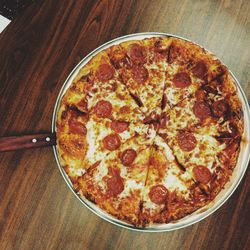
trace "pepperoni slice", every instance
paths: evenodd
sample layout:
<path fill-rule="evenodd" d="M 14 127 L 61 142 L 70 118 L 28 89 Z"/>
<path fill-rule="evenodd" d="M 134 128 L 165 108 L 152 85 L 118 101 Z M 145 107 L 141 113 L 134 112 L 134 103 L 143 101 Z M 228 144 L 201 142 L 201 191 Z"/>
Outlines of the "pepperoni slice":
<path fill-rule="evenodd" d="M 101 64 L 97 70 L 96 75 L 97 79 L 101 81 L 106 81 L 112 79 L 114 74 L 114 69 L 108 64 L 102 64 L 102 66 Z"/>
<path fill-rule="evenodd" d="M 204 102 L 200 101 L 201 102 L 195 102 L 194 106 L 193 107 L 193 111 L 196 117 L 200 119 L 202 121 L 209 117 L 211 113 L 210 110 L 209 106 Z"/>
<path fill-rule="evenodd" d="M 166 201 L 168 196 L 168 192 L 167 188 L 163 185 L 157 185 L 152 187 L 151 188 L 149 193 L 149 197 L 152 202 L 159 205 L 162 204 L 164 204 Z"/>
<path fill-rule="evenodd" d="M 75 117 L 71 117 L 69 120 L 68 125 L 69 123 L 69 132 L 75 134 L 80 134 L 85 135 L 87 134 L 87 130 L 84 124 L 81 123 L 77 121 Z"/>
<path fill-rule="evenodd" d="M 111 129 L 117 133 L 121 133 L 125 131 L 129 127 L 129 123 L 128 122 L 120 121 L 112 121 L 111 124 Z"/>
<path fill-rule="evenodd" d="M 120 175 L 120 171 L 116 169 L 111 168 L 112 170 L 109 169 L 112 174 L 112 177 L 108 179 L 107 178 L 106 184 L 107 182 L 107 193 L 112 196 L 116 196 L 120 194 L 124 189 L 123 179 Z"/>
<path fill-rule="evenodd" d="M 192 70 L 193 75 L 197 77 L 202 79 L 207 73 L 208 69 L 207 66 L 204 61 L 198 61 Z"/>
<path fill-rule="evenodd" d="M 146 53 L 145 48 L 141 46 L 138 44 L 132 44 L 129 48 L 128 52 L 129 58 L 130 56 L 131 60 L 139 63 L 145 63 L 146 61 Z"/>
<path fill-rule="evenodd" d="M 120 137 L 116 134 L 111 134 L 107 136 L 103 139 L 103 144 L 105 148 L 111 151 L 118 149 L 120 147 L 121 143 Z"/>
<path fill-rule="evenodd" d="M 207 167 L 199 165 L 200 166 L 195 166 L 192 171 L 193 171 L 194 177 L 196 180 L 197 181 L 201 183 L 206 184 L 210 181 L 211 177 L 211 173 L 209 169 Z"/>
<path fill-rule="evenodd" d="M 103 100 L 99 100 L 101 101 L 98 101 L 94 108 L 94 113 L 100 118 L 107 118 L 111 116 L 112 112 L 112 105 L 109 101 Z"/>
<path fill-rule="evenodd" d="M 215 101 L 212 105 L 212 110 L 214 115 L 219 118 L 219 117 L 223 117 L 229 110 L 229 106 L 226 100 L 217 100 L 219 101 Z"/>
<path fill-rule="evenodd" d="M 123 165 L 128 166 L 132 164 L 135 159 L 137 155 L 136 151 L 132 149 L 125 149 L 127 150 L 123 151 L 120 157 L 121 161 Z"/>
<path fill-rule="evenodd" d="M 185 72 L 179 72 L 174 75 L 173 81 L 174 85 L 178 88 L 184 88 L 190 86 L 192 82 L 191 83 L 191 79 L 189 75 Z"/>
<path fill-rule="evenodd" d="M 149 75 L 148 74 L 148 70 L 143 66 L 135 66 L 137 67 L 133 67 L 132 70 L 133 79 L 137 82 L 141 84 L 146 82 L 146 79 L 147 81 Z"/>
<path fill-rule="evenodd" d="M 188 132 L 180 132 L 177 136 L 177 140 L 178 144 L 183 151 L 187 151 L 187 152 L 191 151 L 196 147 L 197 141 L 195 137 L 192 133 Z"/>

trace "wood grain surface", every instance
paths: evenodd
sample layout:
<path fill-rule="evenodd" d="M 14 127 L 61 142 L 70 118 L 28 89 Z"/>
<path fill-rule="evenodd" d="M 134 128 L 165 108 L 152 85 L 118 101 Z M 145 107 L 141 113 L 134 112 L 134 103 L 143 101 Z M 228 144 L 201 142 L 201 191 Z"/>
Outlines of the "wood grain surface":
<path fill-rule="evenodd" d="M 180 35 L 197 42 L 216 54 L 234 72 L 250 101 L 250 1 L 246 0 L 231 1 L 185 0 L 145 0 L 129 1 L 115 0 L 111 1 L 77 0 L 37 0 L 16 18 L 0 36 L 0 136 L 7 136 L 51 132 L 52 113 L 57 96 L 64 81 L 75 65 L 87 54 L 101 44 L 119 36 L 137 32 L 154 31 L 165 32 Z M 202 249 L 250 249 L 250 170 L 247 171 L 241 183 L 232 196 L 219 210 L 204 220 L 192 226 L 172 232 L 158 233 L 139 233 L 120 228 L 101 219 L 84 207 L 74 196 L 67 186 L 57 168 L 52 149 L 52 147 L 0 153 L 0 249 Z"/>

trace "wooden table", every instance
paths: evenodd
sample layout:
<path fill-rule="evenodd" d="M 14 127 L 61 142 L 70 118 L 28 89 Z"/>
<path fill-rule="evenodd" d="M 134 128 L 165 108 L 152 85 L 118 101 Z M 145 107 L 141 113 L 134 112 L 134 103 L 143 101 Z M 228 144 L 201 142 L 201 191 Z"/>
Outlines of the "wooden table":
<path fill-rule="evenodd" d="M 50 131 L 53 108 L 60 89 L 64 81 L 75 65 L 87 54 L 101 44 L 113 38 L 135 32 L 156 31 L 181 35 L 199 43 L 220 57 L 236 75 L 250 101 L 250 4 L 249 0 L 229 1 L 174 1 L 155 0 L 127 1 L 118 0 L 108 1 L 38 0 L 15 19 L 0 36 L 0 136 L 27 134 Z M 250 245 L 250 201 L 249 197 L 250 185 L 250 170 L 246 173 L 240 185 L 232 196 L 220 209 L 203 221 L 187 228 L 172 232 L 158 233 L 139 233 L 120 228 L 102 220 L 82 205 L 74 196 L 67 186 L 57 168 L 52 148 L 44 148 L 4 153 L 0 153 L 0 249 L 7 249 L 248 249 Z"/>

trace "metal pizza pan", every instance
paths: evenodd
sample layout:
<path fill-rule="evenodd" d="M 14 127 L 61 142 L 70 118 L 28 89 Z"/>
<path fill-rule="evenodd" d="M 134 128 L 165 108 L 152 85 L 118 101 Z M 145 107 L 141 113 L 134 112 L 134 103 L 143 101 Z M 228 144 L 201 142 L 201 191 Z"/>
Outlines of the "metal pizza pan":
<path fill-rule="evenodd" d="M 103 219 L 118 226 L 132 230 L 144 232 L 162 232 L 175 230 L 189 226 L 204 219 L 213 213 L 225 203 L 233 193 L 240 183 L 247 169 L 250 157 L 250 115 L 250 111 L 247 99 L 235 75 L 230 70 L 230 73 L 236 84 L 238 95 L 241 101 L 243 107 L 244 121 L 244 130 L 239 157 L 238 158 L 237 164 L 229 181 L 212 202 L 211 202 L 206 206 L 199 209 L 193 213 L 183 218 L 176 221 L 164 224 L 152 224 L 144 228 L 139 228 L 120 220 L 107 213 L 85 198 L 81 198 L 74 190 L 71 182 L 61 165 L 59 153 L 56 145 L 53 146 L 54 153 L 59 170 L 68 186 L 78 200 L 90 210 Z M 56 133 L 56 123 L 59 107 L 63 96 L 71 84 L 81 68 L 89 62 L 95 55 L 109 47 L 130 40 L 140 40 L 153 37 L 173 37 L 194 43 L 201 47 L 201 45 L 180 36 L 166 33 L 152 32 L 147 32 L 145 33 L 140 33 L 132 34 L 120 37 L 107 42 L 94 50 L 81 60 L 68 76 L 63 85 L 56 101 L 52 119 L 52 133 Z M 219 59 L 224 64 L 223 62 Z"/>

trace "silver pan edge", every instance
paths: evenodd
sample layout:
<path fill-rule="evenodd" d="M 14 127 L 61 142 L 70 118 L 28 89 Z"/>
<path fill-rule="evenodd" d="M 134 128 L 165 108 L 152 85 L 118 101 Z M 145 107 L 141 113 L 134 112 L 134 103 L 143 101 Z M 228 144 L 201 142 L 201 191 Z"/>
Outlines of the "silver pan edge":
<path fill-rule="evenodd" d="M 243 136 L 245 141 L 243 146 L 241 142 L 241 149 L 237 164 L 233 172 L 233 175 L 230 179 L 229 183 L 227 183 L 224 189 L 220 191 L 215 200 L 206 206 L 199 209 L 195 212 L 177 221 L 165 224 L 154 224 L 144 228 L 138 228 L 132 225 L 117 219 L 102 210 L 86 199 L 79 197 L 74 190 L 70 180 L 60 164 L 60 157 L 58 153 L 57 146 L 53 146 L 54 153 L 58 168 L 68 186 L 78 200 L 94 213 L 103 219 L 117 226 L 136 231 L 145 232 L 162 232 L 180 229 L 191 225 L 204 219 L 213 213 L 225 203 L 233 193 L 240 183 L 247 169 L 250 157 L 250 143 L 249 145 L 250 137 L 250 111 L 247 99 L 242 88 L 239 83 L 234 74 L 230 71 L 231 75 L 236 83 L 239 98 L 240 98 L 243 106 L 244 120 L 244 132 Z M 169 33 L 149 32 L 138 33 L 122 36 L 107 42 L 94 50 L 81 60 L 71 72 L 65 81 L 60 91 L 55 104 L 52 120 L 52 133 L 56 133 L 56 123 L 57 115 L 61 100 L 64 94 L 71 84 L 80 69 L 94 56 L 101 51 L 113 45 L 130 40 L 139 40 L 152 37 L 175 37 L 186 41 L 190 41 L 195 44 L 202 46 L 192 41 L 177 35 L 167 34 Z M 225 65 L 219 58 L 218 59 Z"/>

